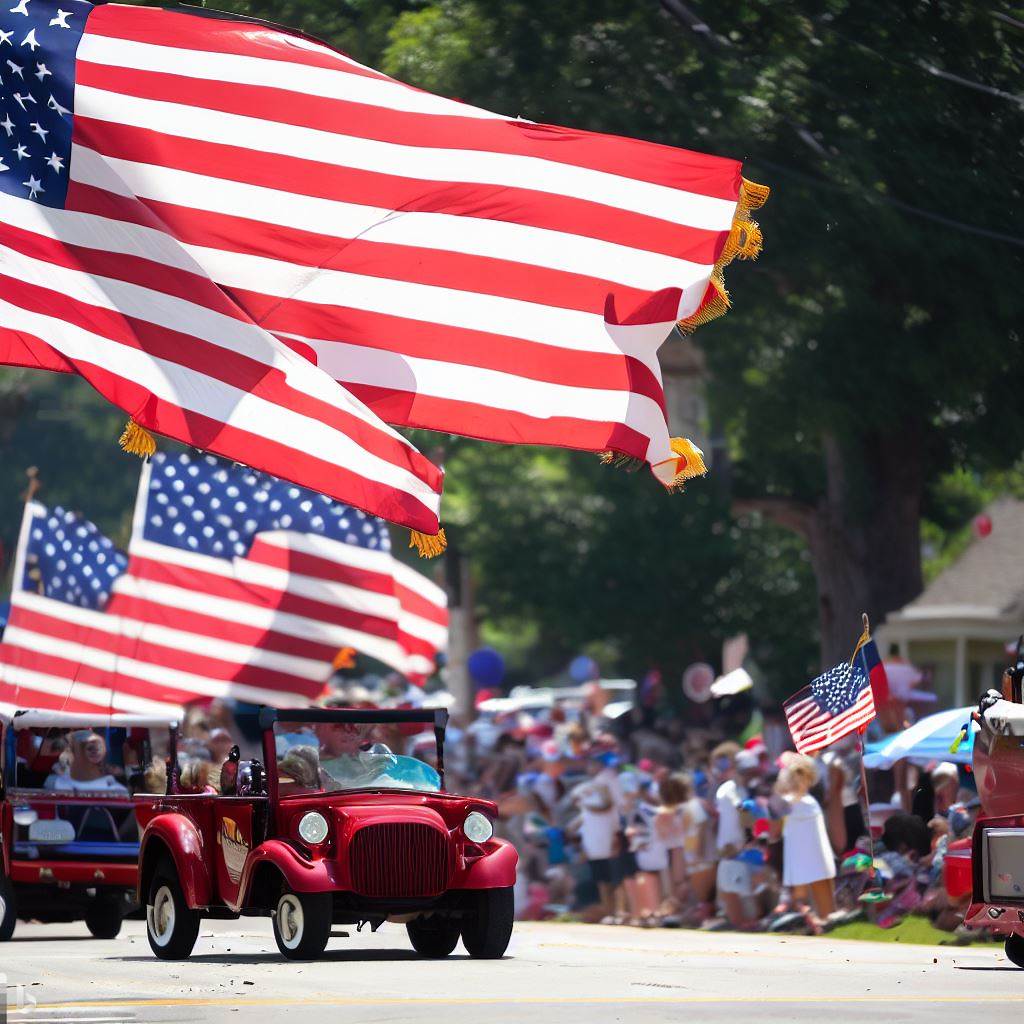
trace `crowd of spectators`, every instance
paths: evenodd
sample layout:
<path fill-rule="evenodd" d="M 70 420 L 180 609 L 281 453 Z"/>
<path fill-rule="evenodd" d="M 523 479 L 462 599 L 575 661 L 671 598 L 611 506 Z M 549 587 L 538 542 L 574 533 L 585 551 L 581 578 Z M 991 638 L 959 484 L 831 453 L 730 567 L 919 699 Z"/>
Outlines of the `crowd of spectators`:
<path fill-rule="evenodd" d="M 978 801 L 969 770 L 947 762 L 867 773 L 867 800 L 855 736 L 814 758 L 793 752 L 782 716 L 741 699 L 704 705 L 691 720 L 643 695 L 631 709 L 610 717 L 607 693 L 594 682 L 581 701 L 451 719 L 446 750 L 448 788 L 494 800 L 498 808 L 497 833 L 513 841 L 521 857 L 515 904 L 520 919 L 540 919 L 573 915 L 585 921 L 631 926 L 817 932 L 862 916 L 889 928 L 910 913 L 925 914 L 941 929 L 955 931 L 966 907 L 948 899 L 942 881 L 942 863 L 951 841 L 970 835 Z M 181 781 L 188 786 L 216 785 L 216 765 L 236 742 L 258 757 L 257 737 L 219 701 L 186 716 Z M 432 699 L 403 686 L 372 690 L 348 681 L 328 701 L 335 706 L 406 706 Z M 429 733 L 405 739 L 401 753 L 432 761 L 434 737 Z M 864 821 L 868 803 L 872 829 Z"/>

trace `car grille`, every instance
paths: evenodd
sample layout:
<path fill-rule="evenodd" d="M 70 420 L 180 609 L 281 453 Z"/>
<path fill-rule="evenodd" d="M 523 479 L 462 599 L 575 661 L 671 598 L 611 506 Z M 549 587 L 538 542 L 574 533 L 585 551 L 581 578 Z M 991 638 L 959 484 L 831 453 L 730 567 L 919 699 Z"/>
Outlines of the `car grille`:
<path fill-rule="evenodd" d="M 452 866 L 450 844 L 446 834 L 429 825 L 416 823 L 385 823 L 364 826 L 355 833 L 350 848 L 350 870 L 354 891 L 368 897 L 417 897 L 434 896 L 446 890 L 450 881 Z"/>

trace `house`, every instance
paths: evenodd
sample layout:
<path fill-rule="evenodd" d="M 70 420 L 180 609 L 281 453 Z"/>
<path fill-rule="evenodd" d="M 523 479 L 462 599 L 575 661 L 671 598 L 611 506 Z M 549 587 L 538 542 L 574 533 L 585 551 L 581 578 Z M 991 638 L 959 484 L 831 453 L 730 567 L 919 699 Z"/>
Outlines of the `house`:
<path fill-rule="evenodd" d="M 987 536 L 976 536 L 959 558 L 939 574 L 914 601 L 889 616 L 883 626 L 876 631 L 883 657 L 895 646 L 901 656 L 926 672 L 941 707 L 962 706 L 973 703 L 984 690 L 997 686 L 1008 659 L 1006 644 L 1024 632 L 1024 501 L 1002 497 L 985 510 L 993 527 Z"/>

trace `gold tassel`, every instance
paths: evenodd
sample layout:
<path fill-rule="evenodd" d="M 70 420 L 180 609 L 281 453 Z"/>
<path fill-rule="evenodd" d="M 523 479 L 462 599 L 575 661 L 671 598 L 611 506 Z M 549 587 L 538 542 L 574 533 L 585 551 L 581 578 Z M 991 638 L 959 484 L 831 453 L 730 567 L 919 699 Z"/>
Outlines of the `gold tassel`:
<path fill-rule="evenodd" d="M 157 446 L 153 435 L 147 430 L 141 426 L 133 419 L 129 419 L 119 440 L 120 446 L 126 453 L 136 455 L 142 458 L 149 458 L 156 452 Z"/>
<path fill-rule="evenodd" d="M 346 646 L 339 649 L 332 662 L 332 669 L 335 671 L 351 669 L 355 667 L 356 649 Z"/>
<path fill-rule="evenodd" d="M 604 465 L 609 465 L 619 469 L 623 469 L 627 472 L 635 472 L 646 465 L 645 460 L 624 453 L 611 450 L 608 450 L 598 453 L 600 461 Z"/>
<path fill-rule="evenodd" d="M 760 228 L 749 216 L 750 212 L 763 206 L 770 194 L 770 187 L 741 178 L 741 187 L 730 233 L 710 278 L 709 288 L 701 305 L 695 313 L 676 324 L 680 332 L 686 334 L 725 314 L 730 307 L 728 293 L 725 287 L 723 273 L 724 268 L 735 259 L 754 259 L 760 254 L 763 242 Z"/>
<path fill-rule="evenodd" d="M 434 537 L 411 529 L 409 546 L 416 548 L 420 558 L 433 558 L 445 551 L 447 544 L 445 531 L 442 527 Z"/>
<path fill-rule="evenodd" d="M 685 481 L 706 475 L 708 471 L 703 459 L 703 452 L 688 439 L 682 437 L 670 438 L 670 448 L 679 458 L 677 465 L 675 478 L 670 486 L 681 489 Z"/>

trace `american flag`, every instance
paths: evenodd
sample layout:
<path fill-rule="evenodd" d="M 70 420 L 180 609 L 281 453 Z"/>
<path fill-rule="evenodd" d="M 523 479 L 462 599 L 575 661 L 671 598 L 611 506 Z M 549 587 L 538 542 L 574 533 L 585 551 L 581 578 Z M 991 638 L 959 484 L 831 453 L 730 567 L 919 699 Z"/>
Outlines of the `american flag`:
<path fill-rule="evenodd" d="M 676 323 L 694 327 L 728 305 L 720 269 L 734 256 L 756 255 L 760 235 L 747 216 L 768 191 L 743 181 L 737 160 L 507 117 L 411 88 L 306 37 L 266 24 L 204 12 L 67 2 L 79 43 L 61 65 L 58 101 L 75 113 L 60 172 L 36 166 L 44 201 L 60 203 L 67 183 L 66 215 L 6 217 L 19 263 L 42 268 L 24 307 L 45 288 L 56 289 L 60 316 L 80 313 L 63 293 L 69 244 L 99 274 L 128 280 L 131 293 L 158 278 L 178 309 L 198 278 L 222 289 L 203 300 L 233 319 L 239 344 L 259 326 L 261 343 L 281 361 L 280 342 L 309 358 L 391 425 L 429 428 L 491 440 L 615 452 L 648 461 L 664 484 L 672 484 L 683 466 L 669 436 L 658 350 Z M 126 408 L 150 410 L 138 385 L 111 372 L 116 358 L 82 371 Z M 411 474 L 426 483 L 415 493 L 424 504 L 438 481 L 407 452 L 407 469 L 384 481 L 404 492 Z M 290 467 L 233 449 L 232 456 L 296 479 L 301 464 Z M 44 0 L 27 0 L 48 39 L 54 11 Z M 326 460 L 321 425 L 299 462 Z M 90 300 L 124 311 L 124 286 Z M 374 433 L 384 462 L 399 462 L 396 442 Z M 24 198 L 26 174 L 18 170 L 8 187 Z M 258 378 L 224 371 L 242 391 Z M 9 362 L 20 344 L 35 351 L 33 341 L 8 340 Z M 175 367 L 191 394 L 194 372 Z M 394 519 L 379 505 L 348 499 Z M 323 407 L 311 401 L 303 411 L 319 416 Z"/>
<path fill-rule="evenodd" d="M 875 716 L 875 705 L 869 676 L 860 657 L 855 656 L 853 665 L 845 662 L 823 673 L 784 703 L 783 707 L 795 748 L 802 753 L 812 753 L 829 746 L 853 731 L 863 729 Z"/>
<path fill-rule="evenodd" d="M 106 709 L 145 712 L 175 707 L 198 697 L 228 697 L 283 706 L 307 703 L 322 691 L 338 649 L 348 645 L 418 680 L 433 672 L 435 654 L 447 645 L 447 612 L 444 592 L 416 571 L 398 563 L 391 554 L 386 524 L 359 511 L 279 479 L 208 456 L 158 454 L 143 470 L 127 557 L 91 524 L 72 512 L 27 505 L 17 556 L 11 616 L 0 647 L 0 706 L 25 705 L 87 711 Z"/>
<path fill-rule="evenodd" d="M 338 383 L 269 332 L 219 284 L 152 203 L 136 192 L 125 162 L 114 157 L 126 127 L 118 121 L 117 106 L 133 99 L 115 81 L 99 86 L 94 76 L 127 72 L 96 50 L 124 44 L 114 37 L 135 21 L 131 7 L 96 8 L 80 0 L 3 0 L 0 9 L 0 362 L 78 373 L 144 427 L 274 473 L 428 534 L 436 533 L 442 473 Z M 127 44 L 172 54 L 181 70 L 191 58 L 173 45 Z M 127 71 L 141 93 L 168 75 Z M 155 143 L 146 157 L 155 176 L 163 174 L 156 132 L 143 131 Z M 175 200 L 188 204 L 194 193 L 185 185 Z M 261 132 L 255 125 L 250 140 L 258 148 Z"/>

